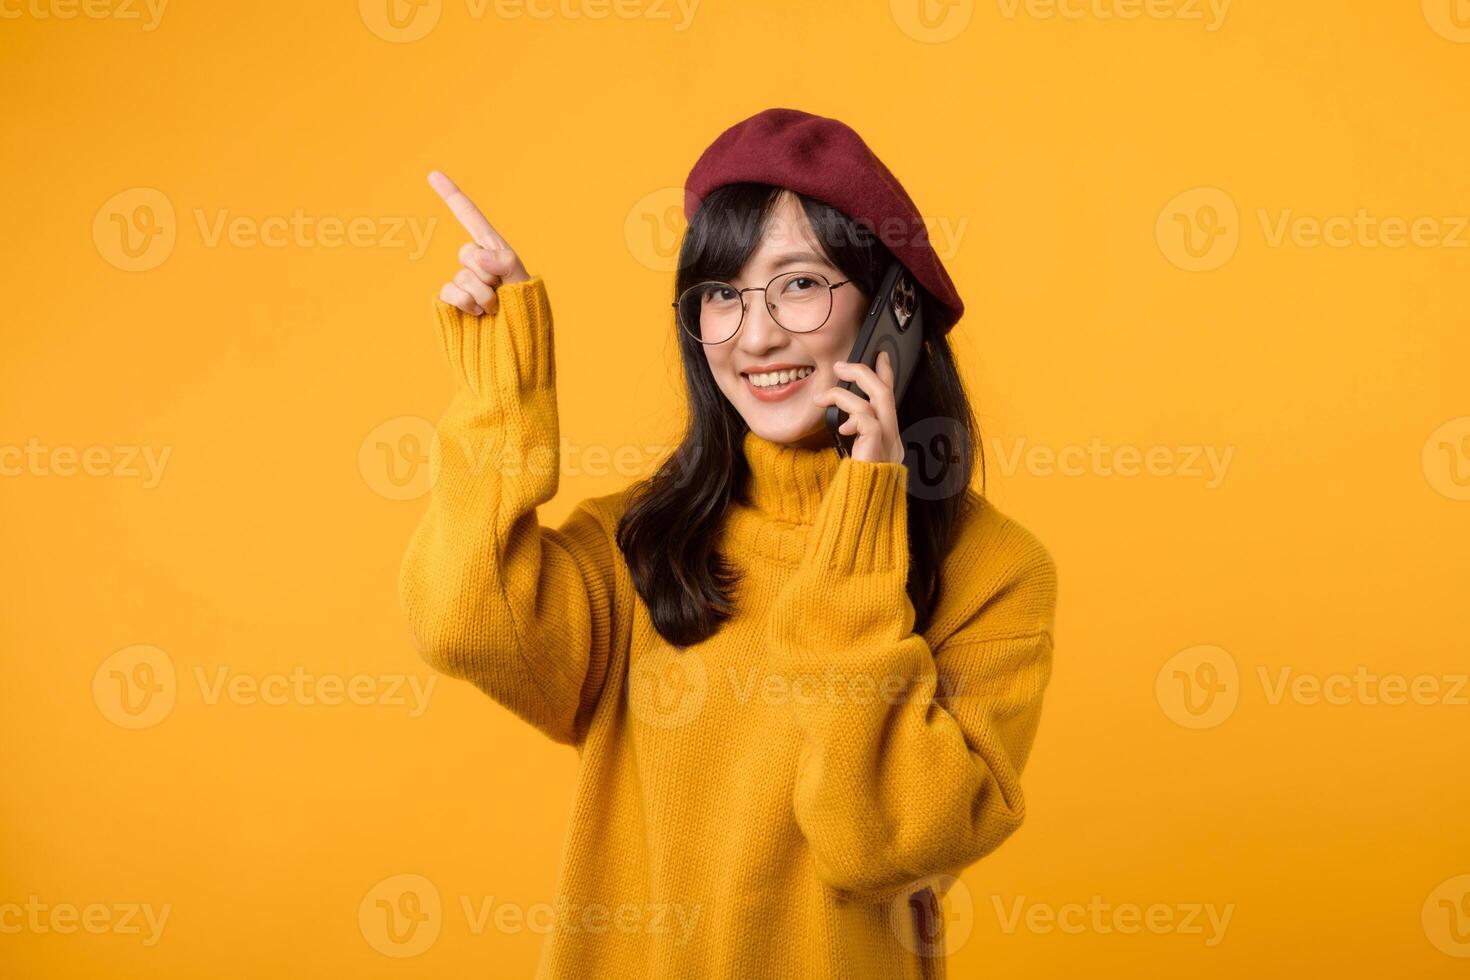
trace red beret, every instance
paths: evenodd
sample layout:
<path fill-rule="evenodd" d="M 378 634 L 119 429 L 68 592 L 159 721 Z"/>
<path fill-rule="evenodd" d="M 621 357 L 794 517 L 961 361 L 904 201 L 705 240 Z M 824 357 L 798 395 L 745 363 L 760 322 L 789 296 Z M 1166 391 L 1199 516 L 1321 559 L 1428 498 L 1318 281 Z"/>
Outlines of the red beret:
<path fill-rule="evenodd" d="M 870 230 L 951 314 L 945 330 L 960 318 L 965 306 L 930 242 L 923 218 L 900 183 L 851 127 L 837 120 L 787 108 L 769 108 L 726 129 L 700 156 L 685 181 L 684 210 L 686 219 L 691 218 L 709 192 L 723 185 L 746 181 L 768 183 L 810 196 L 839 210 Z"/>

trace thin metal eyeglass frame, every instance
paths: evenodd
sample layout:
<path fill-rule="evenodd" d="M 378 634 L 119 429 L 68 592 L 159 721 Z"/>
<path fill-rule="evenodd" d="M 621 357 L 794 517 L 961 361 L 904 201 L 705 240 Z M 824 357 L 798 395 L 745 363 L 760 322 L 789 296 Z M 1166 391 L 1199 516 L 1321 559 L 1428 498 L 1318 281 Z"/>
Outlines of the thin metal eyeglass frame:
<path fill-rule="evenodd" d="M 820 273 L 798 271 L 778 273 L 763 286 L 738 289 L 728 282 L 717 280 L 708 280 L 689 286 L 672 305 L 676 313 L 676 318 L 682 330 L 702 344 L 710 346 L 726 343 L 735 338 L 742 327 L 747 306 L 743 299 L 746 292 L 761 291 L 773 321 L 788 332 L 799 335 L 815 332 L 827 323 L 835 306 L 831 292 L 844 285 L 851 284 L 851 279 L 828 284 Z M 729 337 L 719 341 L 705 341 L 688 328 L 679 314 L 679 304 L 691 291 L 712 284 L 723 285 L 741 295 L 741 316 L 736 328 Z M 829 309 L 822 323 L 808 330 L 798 331 L 788 328 L 777 319 L 768 300 L 767 290 L 776 280 L 790 276 L 805 276 L 819 281 L 828 289 Z"/>

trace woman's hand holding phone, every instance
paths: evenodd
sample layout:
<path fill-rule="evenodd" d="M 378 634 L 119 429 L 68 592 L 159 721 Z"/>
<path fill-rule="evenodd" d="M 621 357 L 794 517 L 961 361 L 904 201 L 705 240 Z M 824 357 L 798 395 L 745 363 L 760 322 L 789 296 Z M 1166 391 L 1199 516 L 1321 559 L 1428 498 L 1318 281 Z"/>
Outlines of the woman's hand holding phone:
<path fill-rule="evenodd" d="M 499 305 L 496 290 L 499 286 L 525 281 L 531 278 L 521 260 L 468 197 L 442 171 L 429 172 L 428 182 L 445 202 L 472 239 L 461 247 L 459 254 L 461 265 L 452 278 L 441 287 L 438 299 L 474 316 L 494 315 Z"/>
<path fill-rule="evenodd" d="M 815 394 L 812 400 L 821 405 L 836 403 L 849 416 L 837 430 L 843 434 L 858 433 L 849 453 L 853 459 L 868 462 L 904 462 L 904 448 L 899 430 L 894 393 L 894 374 L 887 351 L 879 351 L 876 371 L 861 362 L 838 362 L 833 370 L 842 381 L 851 381 L 861 389 L 866 398 L 839 386 L 830 387 Z"/>

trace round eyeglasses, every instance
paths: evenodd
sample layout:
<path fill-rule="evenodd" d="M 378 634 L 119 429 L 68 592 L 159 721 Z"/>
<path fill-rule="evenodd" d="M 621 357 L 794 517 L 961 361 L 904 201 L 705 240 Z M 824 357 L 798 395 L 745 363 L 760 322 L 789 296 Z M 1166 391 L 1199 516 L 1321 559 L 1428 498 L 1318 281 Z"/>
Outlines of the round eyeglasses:
<path fill-rule="evenodd" d="M 829 282 L 822 274 L 811 272 L 789 272 L 774 276 L 766 286 L 741 289 L 723 281 L 706 281 L 687 287 L 674 304 L 681 328 L 702 344 L 721 344 L 732 338 L 741 327 L 746 309 L 744 293 L 762 291 L 768 310 L 777 324 L 790 332 L 805 333 L 819 329 L 829 318 L 833 308 L 832 291 L 852 281 Z"/>

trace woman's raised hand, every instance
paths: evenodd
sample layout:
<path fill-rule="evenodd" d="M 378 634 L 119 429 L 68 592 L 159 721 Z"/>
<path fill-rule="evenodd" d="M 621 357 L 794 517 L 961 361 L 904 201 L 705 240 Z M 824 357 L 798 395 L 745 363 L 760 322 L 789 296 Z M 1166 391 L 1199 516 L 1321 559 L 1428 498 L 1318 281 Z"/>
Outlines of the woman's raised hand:
<path fill-rule="evenodd" d="M 501 285 L 527 281 L 530 276 L 519 258 L 469 198 L 442 171 L 429 172 L 428 182 L 445 202 L 472 239 L 461 247 L 459 257 L 462 266 L 440 290 L 439 299 L 467 313 L 478 316 L 495 314 L 498 304 L 496 289 Z"/>

